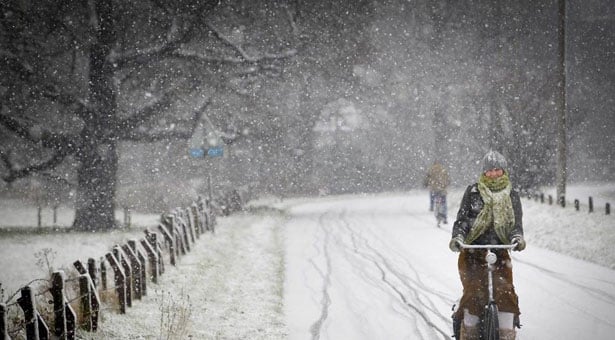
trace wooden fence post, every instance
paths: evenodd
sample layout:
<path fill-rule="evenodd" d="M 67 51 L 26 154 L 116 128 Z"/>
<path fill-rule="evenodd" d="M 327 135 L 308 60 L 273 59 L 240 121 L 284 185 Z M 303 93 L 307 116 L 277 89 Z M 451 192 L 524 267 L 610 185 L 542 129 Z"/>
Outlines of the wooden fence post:
<path fill-rule="evenodd" d="M 199 196 L 196 202 L 196 209 L 199 222 L 198 224 L 200 229 L 200 232 L 204 234 L 207 229 L 207 218 L 204 205 L 203 198 Z"/>
<path fill-rule="evenodd" d="M 589 213 L 593 213 L 594 208 L 593 205 L 593 199 L 590 195 L 589 198 Z"/>
<path fill-rule="evenodd" d="M 100 265 L 101 280 L 100 280 L 102 291 L 106 291 L 107 289 L 107 274 L 105 262 L 103 258 L 101 258 Z"/>
<path fill-rule="evenodd" d="M 189 209 L 189 217 L 192 222 L 191 222 L 193 229 L 194 229 L 196 238 L 199 239 L 201 234 L 201 229 L 200 222 L 198 218 L 198 212 L 197 208 L 196 203 L 192 203 L 192 204 Z"/>
<path fill-rule="evenodd" d="M 610 207 L 610 203 L 607 202 L 605 206 L 605 213 L 606 215 L 610 215 L 611 210 Z"/>
<path fill-rule="evenodd" d="M 94 287 L 95 288 L 97 287 L 97 283 L 96 266 L 96 262 L 94 258 L 89 258 L 88 261 L 88 273 L 90 277 Z"/>
<path fill-rule="evenodd" d="M 42 206 L 39 204 L 37 207 L 37 226 L 39 229 L 42 228 Z"/>
<path fill-rule="evenodd" d="M 161 223 L 158 227 L 162 234 L 163 234 L 164 238 L 169 245 L 170 260 L 170 264 L 174 266 L 176 265 L 176 258 L 175 241 L 175 237 L 167 230 L 165 226 Z"/>
<path fill-rule="evenodd" d="M 132 286 L 134 293 L 134 298 L 140 300 L 141 298 L 141 288 L 142 284 L 141 275 L 142 277 L 141 271 L 142 267 L 136 254 L 132 250 L 129 245 L 125 244 L 121 248 L 125 254 L 130 263 L 131 279 Z"/>
<path fill-rule="evenodd" d="M 207 198 L 205 201 L 205 205 L 207 220 L 208 230 L 212 232 L 213 233 L 215 232 L 216 220 L 216 213 L 214 210 L 213 204 L 212 202 L 213 198 Z"/>
<path fill-rule="evenodd" d="M 53 206 L 53 226 L 57 226 L 57 218 L 58 206 L 57 204 Z"/>
<path fill-rule="evenodd" d="M 185 223 L 190 235 L 191 243 L 194 244 L 196 239 L 195 235 L 194 226 L 191 209 L 187 208 L 183 210 L 184 219 Z"/>
<path fill-rule="evenodd" d="M 159 262 L 159 273 L 161 274 L 165 272 L 165 262 L 163 257 L 163 253 L 160 241 L 158 241 L 157 233 L 154 233 L 153 235 L 155 243 L 154 248 L 158 256 Z"/>
<path fill-rule="evenodd" d="M 137 258 L 141 268 L 140 273 L 140 282 L 141 296 L 145 296 L 147 288 L 147 262 L 145 256 L 141 250 L 137 246 L 137 241 L 133 239 L 132 240 L 128 240 L 128 244 L 130 248 L 135 254 Z"/>
<path fill-rule="evenodd" d="M 28 340 L 32 339 L 37 340 L 39 339 L 39 332 L 36 311 L 35 307 L 34 296 L 30 287 L 28 286 L 21 289 L 21 296 L 17 300 L 24 313 L 24 319 L 26 331 L 26 336 Z"/>
<path fill-rule="evenodd" d="M 27 286 L 21 289 L 21 297 L 17 301 L 24 313 L 25 326 L 26 330 L 26 338 L 29 340 L 36 340 L 49 339 L 49 330 L 43 319 L 42 319 L 37 311 L 33 293 L 31 287 Z"/>
<path fill-rule="evenodd" d="M 66 277 L 64 271 L 57 271 L 52 274 L 52 286 L 51 291 L 54 302 L 54 334 L 60 339 L 71 340 L 75 339 L 76 314 L 70 305 L 67 301 L 64 290 Z"/>
<path fill-rule="evenodd" d="M 553 197 L 550 195 L 548 195 L 548 204 L 551 205 L 553 204 Z"/>
<path fill-rule="evenodd" d="M 178 225 L 174 224 L 173 229 L 174 227 L 174 232 L 173 234 L 176 240 L 177 248 L 178 251 L 177 254 L 178 257 L 186 254 L 186 250 L 185 245 L 183 239 L 183 234 L 180 229 Z"/>
<path fill-rule="evenodd" d="M 10 340 L 10 338 L 8 334 L 8 328 L 7 317 L 8 311 L 5 303 L 0 302 L 0 340 Z"/>
<path fill-rule="evenodd" d="M 66 315 L 65 304 L 64 287 L 65 275 L 63 271 L 57 271 L 52 273 L 52 284 L 51 293 L 53 297 L 54 319 L 54 334 L 61 339 L 67 339 L 67 330 Z"/>
<path fill-rule="evenodd" d="M 209 214 L 209 206 L 207 200 L 205 200 L 201 197 L 200 196 L 198 201 L 197 199 L 197 206 L 200 213 L 201 218 L 203 219 L 202 222 L 202 232 L 209 231 L 210 229 L 211 220 Z"/>
<path fill-rule="evenodd" d="M 158 234 L 154 232 L 150 232 L 150 231 L 146 229 L 145 231 L 146 235 L 146 239 L 150 245 L 152 249 L 156 252 L 158 259 L 158 268 L 159 274 L 165 273 L 164 272 L 164 263 L 162 253 L 158 239 Z"/>
<path fill-rule="evenodd" d="M 183 236 L 184 250 L 184 256 L 187 252 L 191 251 L 189 238 L 186 221 L 183 217 L 179 216 L 178 215 L 177 220 L 178 228 L 180 228 L 182 236 Z M 194 242 L 194 238 L 192 235 L 192 242 Z"/>
<path fill-rule="evenodd" d="M 71 306 L 66 300 L 64 304 L 64 305 L 66 321 L 66 339 L 69 340 L 73 340 L 75 339 L 76 329 L 77 317 L 75 312 Z"/>
<path fill-rule="evenodd" d="M 543 203 L 544 203 L 544 193 L 540 193 L 540 202 Z"/>
<path fill-rule="evenodd" d="M 91 314 L 92 332 L 96 332 L 98 328 L 98 323 L 100 310 L 101 302 L 96 285 L 92 277 L 90 275 L 89 280 L 90 285 L 91 283 L 91 291 L 90 298 L 92 310 L 91 309 Z"/>
<path fill-rule="evenodd" d="M 82 323 L 79 327 L 87 331 L 91 331 L 93 327 L 91 315 L 92 315 L 92 311 L 91 290 L 89 276 L 88 274 L 81 274 L 79 277 L 80 299 L 81 312 L 82 318 Z"/>
<path fill-rule="evenodd" d="M 79 284 L 81 293 L 81 304 L 83 311 L 83 315 L 85 319 L 89 319 L 86 324 L 87 328 L 83 328 L 89 331 L 96 331 L 97 327 L 100 301 L 96 287 L 88 271 L 84 269 L 80 261 L 75 261 L 74 265 L 80 274 Z M 89 266 L 93 264 L 94 260 L 91 257 L 88 261 Z M 86 282 L 91 285 L 88 287 L 83 286 Z M 87 281 L 83 278 L 87 276 Z M 86 302 L 88 306 L 85 306 Z"/>
<path fill-rule="evenodd" d="M 166 216 L 169 217 L 165 219 L 165 224 L 171 234 L 175 240 L 176 248 L 176 256 L 185 255 L 186 253 L 185 245 L 183 239 L 183 234 L 177 222 L 177 218 L 175 214 L 171 214 Z"/>
<path fill-rule="evenodd" d="M 87 271 L 83 265 L 82 265 L 81 261 L 77 260 L 73 263 L 73 265 L 77 270 L 79 273 L 80 274 L 86 274 L 87 272 Z"/>
<path fill-rule="evenodd" d="M 119 245 L 113 247 L 113 252 L 125 275 L 125 279 L 126 303 L 127 307 L 132 307 L 132 301 L 133 283 L 131 267 L 129 261 L 127 257 L 124 253 Z"/>
<path fill-rule="evenodd" d="M 143 239 L 141 243 L 143 247 L 146 251 L 149 261 L 150 265 L 151 278 L 152 282 L 157 283 L 158 283 L 159 269 L 159 261 L 158 256 L 156 252 L 151 246 L 147 240 Z"/>
<path fill-rule="evenodd" d="M 115 274 L 114 279 L 116 290 L 118 294 L 119 303 L 120 307 L 120 314 L 126 314 L 126 289 L 125 285 L 126 281 L 126 277 L 124 272 L 117 259 L 111 253 L 107 253 L 106 258 L 109 263 L 114 271 Z"/>
<path fill-rule="evenodd" d="M 79 279 L 82 313 L 84 322 L 81 326 L 82 329 L 92 332 L 96 332 L 98 327 L 98 319 L 100 307 L 100 300 L 95 286 L 88 273 L 80 275 Z"/>

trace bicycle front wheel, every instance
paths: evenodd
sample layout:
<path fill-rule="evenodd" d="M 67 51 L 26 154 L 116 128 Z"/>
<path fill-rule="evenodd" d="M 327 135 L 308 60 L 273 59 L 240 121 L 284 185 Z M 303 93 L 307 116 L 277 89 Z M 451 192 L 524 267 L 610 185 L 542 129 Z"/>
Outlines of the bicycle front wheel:
<path fill-rule="evenodd" d="M 498 310 L 497 306 L 494 302 L 490 302 L 485 308 L 482 323 L 482 327 L 483 340 L 499 340 L 499 329 Z"/>

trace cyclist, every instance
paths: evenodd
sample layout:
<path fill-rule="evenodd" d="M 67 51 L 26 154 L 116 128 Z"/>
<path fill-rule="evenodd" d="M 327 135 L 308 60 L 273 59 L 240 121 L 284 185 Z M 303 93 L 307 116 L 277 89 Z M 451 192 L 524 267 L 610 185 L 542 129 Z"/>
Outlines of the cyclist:
<path fill-rule="evenodd" d="M 478 183 L 468 186 L 463 196 L 457 216 L 452 229 L 452 237 L 449 246 L 452 251 L 459 252 L 458 268 L 463 289 L 463 294 L 453 318 L 455 333 L 461 339 L 479 339 L 479 322 L 488 299 L 487 283 L 485 279 L 486 266 L 484 250 L 472 249 L 460 249 L 459 243 L 472 244 L 517 244 L 514 250 L 521 251 L 526 245 L 523 236 L 521 203 L 518 193 L 512 189 L 506 160 L 503 155 L 496 151 L 489 151 L 482 160 L 482 171 Z M 493 273 L 494 283 L 494 298 L 499 310 L 500 339 L 505 340 L 515 339 L 516 333 L 514 327 L 520 327 L 518 298 L 513 285 L 512 268 L 510 256 L 506 250 L 495 250 L 498 260 Z"/>
<path fill-rule="evenodd" d="M 440 199 L 441 205 L 443 222 L 447 224 L 447 207 L 446 200 L 447 188 L 450 183 L 449 175 L 445 167 L 437 159 L 430 168 L 424 181 L 425 186 L 429 188 L 430 194 L 430 211 L 434 211 L 434 204 L 436 199 Z"/>

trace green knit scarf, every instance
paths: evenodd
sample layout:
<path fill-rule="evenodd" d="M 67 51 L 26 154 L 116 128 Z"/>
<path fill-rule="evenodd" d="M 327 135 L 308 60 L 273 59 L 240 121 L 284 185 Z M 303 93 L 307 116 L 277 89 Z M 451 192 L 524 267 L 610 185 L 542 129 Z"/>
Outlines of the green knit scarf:
<path fill-rule="evenodd" d="M 510 193 L 512 188 L 507 171 L 503 176 L 495 179 L 490 178 L 483 174 L 481 176 L 478 183 L 478 189 L 484 204 L 483 208 L 478 215 L 465 241 L 466 244 L 470 244 L 475 240 L 489 228 L 493 227 L 500 240 L 505 244 L 509 243 L 508 236 L 513 228 L 515 222 L 515 218 L 510 197 Z"/>

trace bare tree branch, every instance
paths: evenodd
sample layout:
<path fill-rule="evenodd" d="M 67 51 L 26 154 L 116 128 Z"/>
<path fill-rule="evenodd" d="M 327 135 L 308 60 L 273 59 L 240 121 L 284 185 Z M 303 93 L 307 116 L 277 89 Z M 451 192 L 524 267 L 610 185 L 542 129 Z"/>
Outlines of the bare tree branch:
<path fill-rule="evenodd" d="M 134 67 L 148 63 L 154 60 L 159 60 L 170 55 L 174 51 L 178 50 L 183 44 L 187 42 L 193 37 L 193 33 L 196 28 L 196 22 L 206 17 L 218 4 L 217 0 L 201 2 L 200 6 L 193 11 L 194 15 L 186 30 L 179 32 L 178 25 L 175 21 L 166 34 L 168 40 L 163 43 L 145 50 L 133 51 L 132 53 L 118 54 L 114 55 L 110 61 L 116 63 L 118 70 L 130 66 Z M 157 6 L 168 11 L 168 7 L 158 1 L 153 1 Z"/>
<path fill-rule="evenodd" d="M 93 112 L 95 109 L 86 99 L 80 98 L 73 95 L 64 91 L 60 90 L 60 86 L 56 84 L 50 84 L 43 87 L 42 94 L 43 96 L 51 100 L 56 101 L 61 104 L 65 106 L 69 106 L 76 105 L 80 111 Z"/>
<path fill-rule="evenodd" d="M 155 133 L 149 132 L 133 131 L 130 133 L 122 136 L 122 140 L 128 141 L 141 142 L 146 142 L 148 143 L 160 141 L 176 140 L 180 140 L 189 139 L 193 134 L 189 131 L 175 131 L 153 132 Z"/>
<path fill-rule="evenodd" d="M 137 128 L 142 124 L 147 121 L 151 118 L 161 113 L 164 109 L 169 107 L 175 97 L 173 91 L 165 92 L 164 95 L 153 103 L 145 107 L 141 110 L 132 116 L 128 118 L 121 120 L 117 121 L 115 131 L 131 131 Z"/>
<path fill-rule="evenodd" d="M 205 23 L 214 37 L 231 50 L 235 52 L 235 55 L 227 56 L 220 56 L 208 55 L 201 52 L 188 51 L 182 46 L 191 39 L 196 28 L 195 23 L 200 19 L 202 19 L 217 5 L 212 2 L 203 6 L 194 13 L 198 13 L 186 30 L 185 30 L 178 35 L 178 24 L 172 24 L 167 34 L 167 41 L 151 48 L 114 56 L 113 61 L 119 69 L 130 67 L 136 67 L 167 58 L 176 58 L 210 64 L 212 66 L 217 66 L 223 64 L 255 64 L 290 58 L 298 54 L 297 49 L 289 49 L 276 53 L 265 52 L 254 55 L 249 54 L 238 44 L 234 43 L 221 33 L 211 24 Z M 160 7 L 165 8 L 162 3 L 155 3 Z M 295 23 L 290 16 L 291 26 Z"/>
<path fill-rule="evenodd" d="M 17 120 L 13 118 L 6 115 L 0 114 L 0 124 L 10 131 L 14 133 L 20 137 L 25 139 L 34 143 L 38 142 L 38 138 L 32 135 L 30 131 L 27 126 L 25 126 Z"/>
<path fill-rule="evenodd" d="M 239 60 L 235 62 L 243 62 L 243 60 L 254 63 L 266 60 L 285 59 L 296 55 L 297 53 L 296 49 L 291 49 L 278 53 L 263 53 L 259 55 L 252 56 L 247 53 L 239 44 L 234 43 L 222 34 L 214 27 L 208 23 L 207 25 L 216 38 L 222 42 L 225 45 L 229 47 L 238 53 L 242 58 L 230 58 L 230 60 Z"/>
<path fill-rule="evenodd" d="M 33 75 L 33 67 L 22 59 L 17 56 L 9 51 L 5 50 L 0 50 L 0 60 L 3 61 L 7 68 L 19 75 L 20 79 L 26 79 Z"/>
<path fill-rule="evenodd" d="M 8 183 L 10 183 L 18 179 L 29 176 L 30 174 L 38 172 L 45 170 L 49 170 L 54 168 L 60 164 L 65 158 L 68 154 L 64 152 L 57 152 L 52 155 L 49 159 L 41 163 L 28 166 L 24 168 L 18 169 L 16 168 L 8 155 L 0 151 L 0 156 L 3 162 L 8 170 L 8 175 L 2 177 L 2 180 Z"/>
<path fill-rule="evenodd" d="M 140 126 L 136 126 L 131 129 L 120 129 L 117 134 L 117 137 L 122 140 L 130 141 L 151 142 L 174 139 L 187 139 L 191 138 L 199 122 L 201 117 L 211 102 L 211 99 L 207 99 L 199 108 L 194 111 L 190 120 L 191 124 L 190 128 L 182 131 L 164 131 L 160 132 L 142 131 L 137 128 Z"/>
<path fill-rule="evenodd" d="M 296 22 L 296 18 L 298 14 L 296 3 L 294 3 L 294 12 L 287 3 L 283 5 L 288 18 L 289 24 L 290 25 L 292 34 L 294 37 L 298 37 L 300 32 Z"/>
<path fill-rule="evenodd" d="M 5 115 L 0 115 L 0 124 L 20 137 L 33 143 L 40 143 L 41 147 L 52 149 L 65 154 L 69 154 L 74 152 L 77 150 L 78 144 L 76 141 L 76 137 L 68 135 L 53 133 L 45 131 L 39 134 L 33 133 L 31 128 L 21 123 L 16 119 Z"/>

